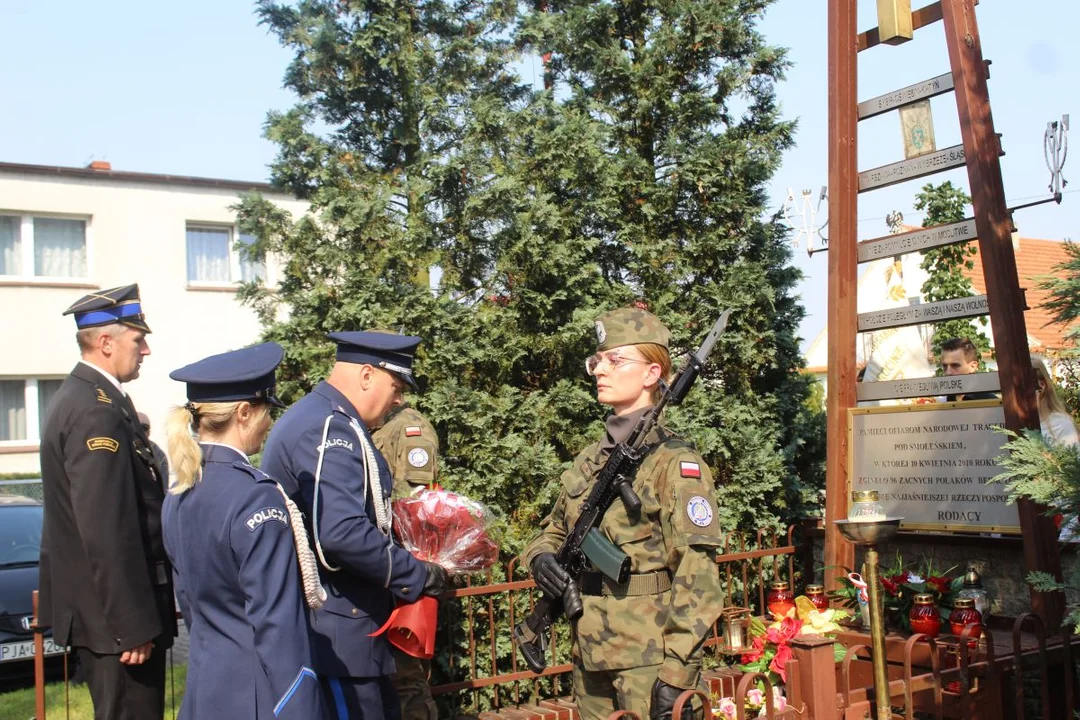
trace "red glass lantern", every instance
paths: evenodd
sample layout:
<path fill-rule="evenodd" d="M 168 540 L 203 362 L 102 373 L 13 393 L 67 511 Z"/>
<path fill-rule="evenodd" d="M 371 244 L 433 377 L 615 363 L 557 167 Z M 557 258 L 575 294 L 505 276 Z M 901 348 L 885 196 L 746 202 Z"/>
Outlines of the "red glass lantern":
<path fill-rule="evenodd" d="M 982 635 L 982 616 L 976 608 L 974 600 L 970 598 L 957 598 L 954 602 L 952 612 L 949 617 L 950 628 L 953 635 L 961 635 L 966 628 L 972 628 L 967 636 L 972 644 Z"/>
<path fill-rule="evenodd" d="M 823 585 L 817 584 L 810 584 L 806 586 L 806 597 L 814 606 L 818 611 L 823 612 L 829 609 L 830 604 L 828 598 L 825 594 Z"/>
<path fill-rule="evenodd" d="M 934 603 L 933 595 L 926 593 L 921 593 L 914 596 L 913 604 L 909 612 L 909 618 L 911 630 L 916 633 L 921 633 L 933 637 L 937 637 L 941 628 L 941 620 L 939 612 Z"/>
<path fill-rule="evenodd" d="M 787 581 L 777 580 L 770 583 L 770 588 L 766 595 L 766 603 L 767 609 L 771 615 L 782 617 L 786 615 L 788 611 L 794 608 L 794 596 L 789 588 Z"/>

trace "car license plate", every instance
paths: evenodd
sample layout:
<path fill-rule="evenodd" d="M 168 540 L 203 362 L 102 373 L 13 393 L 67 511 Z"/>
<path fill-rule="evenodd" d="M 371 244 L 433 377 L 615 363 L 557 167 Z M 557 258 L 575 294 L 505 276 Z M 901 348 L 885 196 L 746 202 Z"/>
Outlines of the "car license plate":
<path fill-rule="evenodd" d="M 0 644 L 0 662 L 5 662 L 31 659 L 35 656 L 33 639 L 28 641 Z M 59 654 L 65 652 L 66 648 L 56 645 L 52 638 L 44 638 L 44 653 L 46 656 Z"/>

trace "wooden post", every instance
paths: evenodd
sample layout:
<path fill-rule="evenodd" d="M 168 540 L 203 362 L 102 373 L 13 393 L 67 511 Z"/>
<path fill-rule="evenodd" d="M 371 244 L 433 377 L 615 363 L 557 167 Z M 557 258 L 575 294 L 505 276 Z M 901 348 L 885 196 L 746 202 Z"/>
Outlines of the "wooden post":
<path fill-rule="evenodd" d="M 805 635 L 793 638 L 790 642 L 794 658 L 797 662 L 798 682 L 801 692 L 801 699 L 806 705 L 809 712 L 801 716 L 817 719 L 830 719 L 836 717 L 838 708 L 837 698 L 836 663 L 834 657 L 834 639 L 812 635 Z"/>
<path fill-rule="evenodd" d="M 973 0 L 942 0 L 943 16 L 962 134 L 981 257 L 983 265 L 1006 423 L 1008 429 L 1039 428 L 1039 423 L 1024 315 L 1024 299 L 1019 284 L 1011 237 L 1012 223 L 1007 209 L 999 160 L 999 142 L 994 130 L 982 53 Z M 1027 569 L 1047 572 L 1060 580 L 1062 576 L 1057 544 L 1057 533 L 1050 518 L 1042 513 L 1046 508 L 1021 499 L 1018 506 Z M 1061 593 L 1038 593 L 1031 591 L 1032 608 L 1048 627 L 1059 628 L 1064 614 L 1064 599 Z"/>
<path fill-rule="evenodd" d="M 856 0 L 828 0 L 829 205 L 828 302 L 827 445 L 824 562 L 826 566 L 853 567 L 855 549 L 841 537 L 833 521 L 846 517 L 849 486 L 847 461 L 848 451 L 847 413 L 856 403 L 856 379 L 855 356 L 857 319 L 856 312 L 857 278 L 857 104 L 856 97 L 857 49 Z M 824 579 L 828 588 L 836 588 L 835 572 L 830 570 Z"/>
<path fill-rule="evenodd" d="M 44 639 L 39 627 L 39 592 L 35 589 L 32 594 L 32 604 L 34 639 L 35 705 L 36 709 L 35 720 L 46 720 L 44 649 Z"/>

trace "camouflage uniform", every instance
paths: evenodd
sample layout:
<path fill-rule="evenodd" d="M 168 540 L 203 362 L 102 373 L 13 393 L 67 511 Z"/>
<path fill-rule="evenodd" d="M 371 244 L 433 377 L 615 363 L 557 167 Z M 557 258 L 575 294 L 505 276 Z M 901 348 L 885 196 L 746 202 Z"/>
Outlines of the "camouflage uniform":
<path fill-rule="evenodd" d="M 429 487 L 435 483 L 438 472 L 439 442 L 434 426 L 420 413 L 406 404 L 392 410 L 386 421 L 373 435 L 375 445 L 391 467 L 394 479 L 394 497 L 407 496 L 418 486 Z"/>
<path fill-rule="evenodd" d="M 722 592 L 715 560 L 716 548 L 721 542 L 711 470 L 690 444 L 658 426 L 646 441 L 652 447 L 636 472 L 632 485 L 642 502 L 641 519 L 634 523 L 618 499 L 605 514 L 599 530 L 630 558 L 632 576 L 627 585 L 619 586 L 595 572 L 587 572 L 578 579 L 585 611 L 574 625 L 574 682 L 576 701 L 583 719 L 604 718 L 617 709 L 631 710 L 648 719 L 651 687 L 657 678 L 675 687 L 705 689 L 701 677 L 701 647 L 722 608 Z M 550 515 L 543 521 L 541 533 L 527 548 L 523 557 L 528 566 L 542 552 L 557 552 L 581 511 L 581 507 L 611 448 L 597 443 L 583 450 L 561 477 L 562 490 Z M 600 350 L 647 341 L 667 346 L 668 332 L 654 316 L 639 310 L 624 310 L 607 314 L 596 324 Z M 613 416 L 608 423 L 609 431 L 618 423 Z"/>
<path fill-rule="evenodd" d="M 418 487 L 429 487 L 434 484 L 437 475 L 439 445 L 436 433 L 430 422 L 416 410 L 403 404 L 391 412 L 386 421 L 372 436 L 376 447 L 385 458 L 391 469 L 394 482 L 393 497 L 407 496 Z M 392 646 L 391 650 L 397 671 L 390 677 L 400 698 L 402 720 L 436 720 L 438 712 L 429 688 L 430 661 L 413 657 Z"/>

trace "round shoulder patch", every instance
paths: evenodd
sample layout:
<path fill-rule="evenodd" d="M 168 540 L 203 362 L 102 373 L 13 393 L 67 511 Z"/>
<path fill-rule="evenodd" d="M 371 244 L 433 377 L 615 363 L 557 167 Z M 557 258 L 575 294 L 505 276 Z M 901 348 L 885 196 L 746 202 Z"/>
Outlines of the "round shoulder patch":
<path fill-rule="evenodd" d="M 410 465 L 416 468 L 423 468 L 429 463 L 430 459 L 428 452 L 422 448 L 414 448 L 409 451 L 407 458 Z"/>
<path fill-rule="evenodd" d="M 686 511 L 688 517 L 693 524 L 700 527 L 706 527 L 711 524 L 713 517 L 713 511 L 711 505 L 705 497 L 699 495 L 695 495 L 688 500 Z"/>

